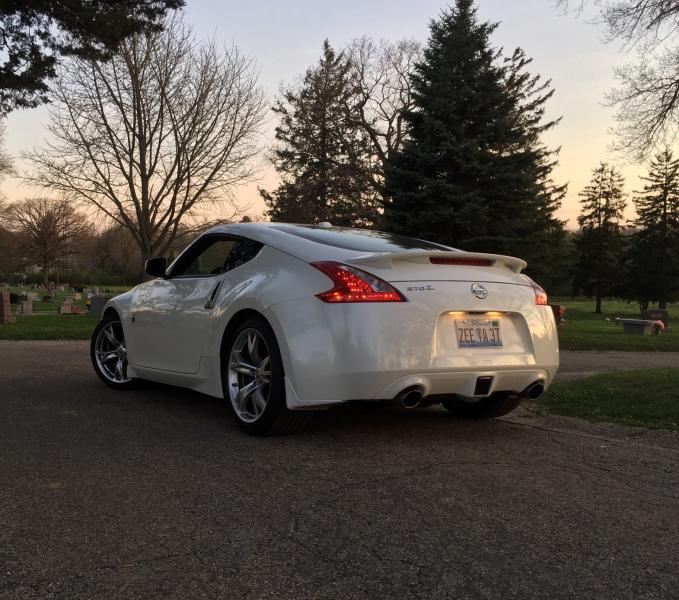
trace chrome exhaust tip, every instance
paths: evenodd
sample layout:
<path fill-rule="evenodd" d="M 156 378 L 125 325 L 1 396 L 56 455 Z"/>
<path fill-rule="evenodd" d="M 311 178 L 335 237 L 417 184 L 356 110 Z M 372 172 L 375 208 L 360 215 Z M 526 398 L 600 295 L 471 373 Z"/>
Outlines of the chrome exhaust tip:
<path fill-rule="evenodd" d="M 423 392 L 422 388 L 416 386 L 416 387 L 407 388 L 398 395 L 397 399 L 404 408 L 411 409 L 417 408 L 421 405 L 423 398 Z"/>
<path fill-rule="evenodd" d="M 544 382 L 542 381 L 536 381 L 523 390 L 520 395 L 525 398 L 532 400 L 537 399 L 545 391 Z"/>

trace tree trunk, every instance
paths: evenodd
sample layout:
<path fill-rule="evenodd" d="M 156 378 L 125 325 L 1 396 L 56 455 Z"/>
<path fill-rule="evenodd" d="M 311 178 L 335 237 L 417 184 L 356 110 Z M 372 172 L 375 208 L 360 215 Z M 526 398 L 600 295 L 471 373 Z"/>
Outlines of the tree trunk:
<path fill-rule="evenodd" d="M 597 285 L 596 296 L 596 302 L 595 313 L 598 314 L 602 314 L 602 287 L 600 283 Z"/>
<path fill-rule="evenodd" d="M 49 266 L 47 265 L 43 265 L 42 269 L 43 275 L 43 286 L 46 290 L 47 289 L 49 284 Z"/>
<path fill-rule="evenodd" d="M 149 252 L 142 249 L 140 256 L 141 258 L 140 264 L 139 279 L 140 282 L 150 281 L 151 277 L 147 275 L 145 268 L 146 262 L 150 257 L 151 259 Z"/>

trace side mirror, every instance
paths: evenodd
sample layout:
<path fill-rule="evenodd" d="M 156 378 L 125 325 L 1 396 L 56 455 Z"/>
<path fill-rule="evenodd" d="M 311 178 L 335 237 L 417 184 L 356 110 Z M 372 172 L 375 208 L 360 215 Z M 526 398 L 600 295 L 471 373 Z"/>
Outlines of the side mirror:
<path fill-rule="evenodd" d="M 150 259 L 145 262 L 145 272 L 152 277 L 160 277 L 164 278 L 166 275 L 167 263 L 167 259 L 164 257 L 155 257 Z"/>

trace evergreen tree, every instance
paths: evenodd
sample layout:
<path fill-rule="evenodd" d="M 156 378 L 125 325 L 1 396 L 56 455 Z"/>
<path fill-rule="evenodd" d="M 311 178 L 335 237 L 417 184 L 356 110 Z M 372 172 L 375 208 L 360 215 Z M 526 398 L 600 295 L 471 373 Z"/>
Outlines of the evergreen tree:
<path fill-rule="evenodd" d="M 411 129 L 410 138 L 401 151 L 394 154 L 387 172 L 387 192 L 391 200 L 385 207 L 385 220 L 389 230 L 475 250 L 519 255 L 528 259 L 537 278 L 545 275 L 565 238 L 563 224 L 554 216 L 565 193 L 565 186 L 554 185 L 550 175 L 556 163 L 556 152 L 548 150 L 540 140 L 542 134 L 558 122 L 544 120 L 545 104 L 552 95 L 549 82 L 527 72 L 530 61 L 519 48 L 506 60 L 490 45 L 490 36 L 497 25 L 478 21 L 473 0 L 456 0 L 455 5 L 431 24 L 430 36 L 422 62 L 417 64 L 412 78 L 415 109 L 404 115 Z M 545 270 L 538 276 L 539 266 Z"/>
<path fill-rule="evenodd" d="M 648 177 L 641 177 L 645 183 L 642 191 L 636 193 L 634 200 L 637 216 L 633 223 L 637 230 L 632 236 L 629 251 L 630 281 L 633 285 L 632 289 L 644 307 L 651 300 L 658 300 L 660 308 L 666 308 L 668 300 L 679 296 L 679 160 L 674 159 L 672 152 L 667 149 L 651 161 Z"/>
<path fill-rule="evenodd" d="M 354 91 L 349 73 L 349 63 L 343 54 L 336 54 L 326 39 L 323 46 L 323 55 L 318 65 L 308 70 L 300 86 L 287 89 L 273 110 L 281 119 L 276 131 L 277 147 L 274 151 L 273 162 L 282 179 L 278 188 L 271 193 L 259 190 L 269 209 L 268 214 L 272 220 L 306 223 L 330 222 L 335 225 L 354 226 L 372 226 L 378 218 L 378 197 L 372 186 L 371 176 L 373 167 L 368 139 L 346 112 Z"/>
<path fill-rule="evenodd" d="M 626 204 L 624 193 L 624 178 L 614 167 L 602 162 L 599 167 L 593 170 L 593 176 L 590 182 L 581 193 L 581 213 L 578 220 L 580 232 L 576 242 L 578 257 L 575 279 L 575 287 L 596 296 L 596 313 L 601 313 L 603 296 L 610 292 L 619 280 L 622 267 L 623 241 L 620 224 Z"/>

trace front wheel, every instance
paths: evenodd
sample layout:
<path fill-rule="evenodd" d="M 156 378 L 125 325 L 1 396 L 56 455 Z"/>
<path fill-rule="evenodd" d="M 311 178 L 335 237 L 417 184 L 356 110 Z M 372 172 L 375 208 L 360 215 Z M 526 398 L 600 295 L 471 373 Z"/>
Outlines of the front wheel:
<path fill-rule="evenodd" d="M 122 324 L 117 314 L 109 312 L 102 319 L 93 332 L 91 339 L 90 351 L 91 361 L 95 371 L 101 380 L 108 385 L 116 389 L 130 389 L 136 384 L 135 380 L 128 376 L 128 366 L 127 351 Z"/>
<path fill-rule="evenodd" d="M 254 435 L 278 435 L 300 432 L 310 420 L 310 413 L 306 411 L 292 411 L 287 408 L 286 401 L 283 366 L 279 348 L 274 334 L 267 322 L 259 317 L 251 317 L 239 324 L 229 337 L 222 358 L 222 383 L 225 400 L 237 424 L 248 433 Z"/>
<path fill-rule="evenodd" d="M 500 392 L 484 398 L 479 399 L 475 401 L 466 401 L 453 397 L 442 400 L 442 405 L 454 416 L 471 419 L 486 419 L 500 417 L 510 413 L 518 407 L 521 402 L 521 398 L 517 395 L 512 393 L 504 393 Z"/>

